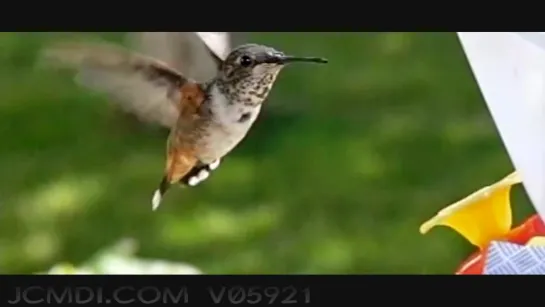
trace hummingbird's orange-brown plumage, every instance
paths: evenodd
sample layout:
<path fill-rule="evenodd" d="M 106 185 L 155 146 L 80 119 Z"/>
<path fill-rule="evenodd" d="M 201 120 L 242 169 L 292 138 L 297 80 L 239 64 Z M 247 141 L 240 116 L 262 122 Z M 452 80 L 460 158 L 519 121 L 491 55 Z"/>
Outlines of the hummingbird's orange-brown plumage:
<path fill-rule="evenodd" d="M 200 105 L 204 102 L 206 95 L 198 84 L 193 82 L 186 82 L 180 89 L 180 103 L 179 107 L 180 111 L 178 120 L 176 124 L 176 128 L 172 130 L 167 143 L 167 159 L 165 171 L 166 180 L 170 184 L 180 181 L 198 162 L 197 155 L 197 139 L 201 136 L 197 129 L 196 123 L 202 120 L 199 111 Z"/>
<path fill-rule="evenodd" d="M 260 112 L 262 103 L 266 98 L 279 72 L 286 64 L 297 61 L 325 63 L 325 59 L 292 57 L 269 47 L 252 44 L 244 45 L 233 49 L 224 60 L 211 52 L 218 68 L 217 77 L 203 83 L 194 81 L 161 61 L 119 47 L 106 44 L 95 45 L 71 43 L 57 45 L 47 49 L 45 54 L 50 63 L 55 62 L 78 69 L 78 81 L 84 85 L 113 95 L 117 103 L 124 109 L 134 114 L 144 121 L 152 121 L 169 128 L 171 132 L 167 141 L 166 162 L 163 178 L 152 199 L 153 209 L 157 208 L 170 185 L 180 182 L 189 185 L 194 185 L 191 180 L 198 176 L 201 181 L 208 176 L 208 172 L 216 167 L 220 159 L 234 148 L 245 136 Z"/>

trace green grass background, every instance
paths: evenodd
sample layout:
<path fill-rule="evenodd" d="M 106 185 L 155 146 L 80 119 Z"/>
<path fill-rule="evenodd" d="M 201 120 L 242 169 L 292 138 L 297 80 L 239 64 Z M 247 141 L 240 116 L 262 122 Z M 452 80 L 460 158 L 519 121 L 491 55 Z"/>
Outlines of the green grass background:
<path fill-rule="evenodd" d="M 162 174 L 164 153 L 164 136 L 153 128 L 139 128 L 111 108 L 105 98 L 75 86 L 68 75 L 34 68 L 34 62 L 39 49 L 58 34 L 30 33 L 0 33 L 0 273 L 28 273 L 43 270 L 62 260 L 78 264 L 94 252 L 124 237 L 137 238 L 141 247 L 139 256 L 188 262 L 209 273 L 450 273 L 473 248 L 453 231 L 442 227 L 422 237 L 418 231 L 419 225 L 442 207 L 507 174 L 513 169 L 454 33 L 252 33 L 249 39 L 295 54 L 327 57 L 331 62 L 327 66 L 295 65 L 283 71 L 256 126 L 207 182 L 193 189 L 173 189 L 158 212 L 151 213 L 150 198 Z M 531 209 L 520 188 L 516 188 L 516 221 L 521 220 Z M 119 42 L 123 33 L 95 34 Z"/>

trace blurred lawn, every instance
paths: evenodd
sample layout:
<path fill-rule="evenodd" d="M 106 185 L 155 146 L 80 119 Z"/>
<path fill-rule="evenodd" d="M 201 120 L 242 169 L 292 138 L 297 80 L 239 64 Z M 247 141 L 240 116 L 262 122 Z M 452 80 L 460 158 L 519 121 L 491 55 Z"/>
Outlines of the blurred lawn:
<path fill-rule="evenodd" d="M 268 44 L 290 53 L 330 58 L 328 66 L 295 65 L 283 71 L 260 119 L 245 141 L 227 159 L 209 181 L 194 189 L 172 189 L 159 211 L 152 214 L 149 201 L 163 170 L 164 138 L 156 129 L 135 128 L 108 105 L 104 97 L 76 87 L 68 76 L 36 69 L 33 65 L 37 51 L 53 34 L 0 33 L 0 265 L 1 273 L 27 273 L 46 269 L 63 260 L 79 264 L 100 248 L 128 236 L 140 240 L 141 256 L 188 262 L 208 273 L 449 273 L 472 248 L 451 230 L 438 229 L 423 237 L 418 232 L 419 225 L 442 207 L 507 174 L 513 169 L 475 84 L 455 33 L 252 33 L 251 41 Z M 521 189 L 517 188 L 517 221 L 530 211 Z M 102 35 L 120 41 L 122 33 Z"/>

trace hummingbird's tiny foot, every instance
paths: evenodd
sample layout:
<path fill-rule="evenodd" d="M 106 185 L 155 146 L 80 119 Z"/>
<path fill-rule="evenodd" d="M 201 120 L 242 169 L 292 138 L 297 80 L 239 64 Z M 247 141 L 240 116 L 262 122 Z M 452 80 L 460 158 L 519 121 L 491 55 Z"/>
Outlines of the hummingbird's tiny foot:
<path fill-rule="evenodd" d="M 188 184 L 189 186 L 193 186 L 197 185 L 200 181 L 198 177 L 199 176 L 194 176 L 190 178 L 189 177 Z"/>
<path fill-rule="evenodd" d="M 159 206 L 162 200 L 162 196 L 160 191 L 161 190 L 157 189 L 154 194 L 152 200 L 152 210 L 155 211 Z"/>
<path fill-rule="evenodd" d="M 198 174 L 197 176 L 199 181 L 199 183 L 203 181 L 208 178 L 210 174 L 206 169 L 202 169 Z"/>
<path fill-rule="evenodd" d="M 214 170 L 218 167 L 220 163 L 220 159 L 217 159 L 217 160 L 208 165 L 208 166 L 210 170 Z"/>

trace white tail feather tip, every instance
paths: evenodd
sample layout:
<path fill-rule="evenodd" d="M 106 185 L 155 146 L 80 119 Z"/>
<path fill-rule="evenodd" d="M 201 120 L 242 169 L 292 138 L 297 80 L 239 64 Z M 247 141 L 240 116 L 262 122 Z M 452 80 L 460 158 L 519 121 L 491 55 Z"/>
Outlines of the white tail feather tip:
<path fill-rule="evenodd" d="M 156 190 L 153 196 L 152 201 L 152 210 L 155 211 L 159 206 L 162 200 L 162 196 L 160 190 Z"/>

